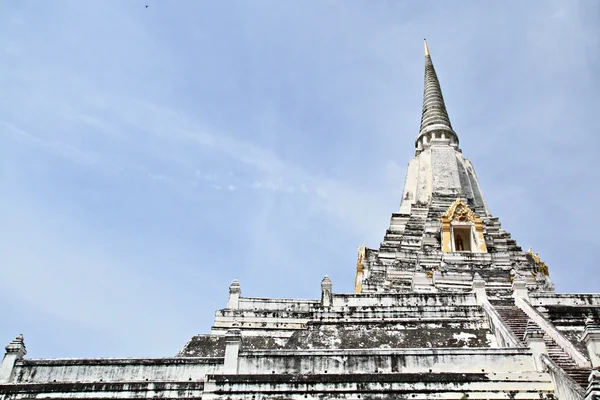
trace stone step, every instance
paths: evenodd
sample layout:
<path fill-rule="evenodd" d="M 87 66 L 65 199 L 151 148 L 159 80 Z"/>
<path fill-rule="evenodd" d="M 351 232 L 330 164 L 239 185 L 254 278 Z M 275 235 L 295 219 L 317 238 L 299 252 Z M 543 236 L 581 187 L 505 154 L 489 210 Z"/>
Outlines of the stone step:
<path fill-rule="evenodd" d="M 571 377 L 575 381 L 585 388 L 587 385 L 587 376 L 590 372 L 580 368 L 575 362 L 550 336 L 545 334 L 544 339 L 549 357 Z M 513 332 L 518 339 L 525 345 L 524 335 L 527 329 L 527 325 L 533 323 L 525 313 L 519 308 L 515 306 L 496 305 L 495 308 L 506 324 Z"/>
<path fill-rule="evenodd" d="M 569 376 L 583 387 L 587 387 L 588 383 L 588 378 L 591 372 L 591 370 L 584 369 L 578 368 L 574 368 L 572 369 L 566 370 Z"/>

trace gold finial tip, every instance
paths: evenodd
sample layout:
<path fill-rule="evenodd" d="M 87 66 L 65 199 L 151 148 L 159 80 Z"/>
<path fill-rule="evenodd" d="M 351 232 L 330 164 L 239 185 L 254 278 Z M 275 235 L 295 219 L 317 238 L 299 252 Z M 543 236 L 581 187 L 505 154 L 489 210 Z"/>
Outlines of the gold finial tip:
<path fill-rule="evenodd" d="M 425 56 L 429 56 L 430 55 L 426 39 L 424 39 L 424 46 Z"/>

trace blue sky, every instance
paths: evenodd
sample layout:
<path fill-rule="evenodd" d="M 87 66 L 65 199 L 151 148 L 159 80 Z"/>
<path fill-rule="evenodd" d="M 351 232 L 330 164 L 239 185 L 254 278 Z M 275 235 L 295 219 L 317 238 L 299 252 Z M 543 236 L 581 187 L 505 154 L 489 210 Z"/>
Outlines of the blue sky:
<path fill-rule="evenodd" d="M 414 154 L 414 141 L 419 129 L 423 83 L 423 37 L 427 37 L 453 125 L 460 138 L 463 152 L 474 164 L 490 210 L 524 249 L 533 247 L 547 263 L 559 292 L 600 292 L 597 257 L 599 173 L 597 116 L 600 104 L 600 4 L 596 1 L 417 2 L 385 1 L 101 1 L 3 1 L 0 5 L 0 271 L 0 342 L 6 343 L 23 332 L 30 357 L 173 356 L 193 334 L 209 332 L 215 310 L 225 306 L 230 281 L 239 278 L 244 296 L 317 298 L 323 274 L 331 275 L 335 292 L 351 292 L 358 245 L 377 248 L 399 203 L 407 163 Z"/>

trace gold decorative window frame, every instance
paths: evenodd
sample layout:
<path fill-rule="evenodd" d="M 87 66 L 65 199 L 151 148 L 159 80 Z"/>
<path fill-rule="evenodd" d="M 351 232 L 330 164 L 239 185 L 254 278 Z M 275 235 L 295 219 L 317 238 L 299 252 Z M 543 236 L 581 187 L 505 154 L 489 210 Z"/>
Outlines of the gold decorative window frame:
<path fill-rule="evenodd" d="M 487 249 L 483 232 L 483 224 L 481 218 L 474 213 L 462 199 L 457 199 L 439 219 L 442 223 L 441 231 L 442 241 L 442 252 L 456 252 L 454 245 L 454 227 L 462 227 L 467 226 L 471 228 L 471 237 L 472 239 L 469 252 L 482 253 L 486 253 Z"/>

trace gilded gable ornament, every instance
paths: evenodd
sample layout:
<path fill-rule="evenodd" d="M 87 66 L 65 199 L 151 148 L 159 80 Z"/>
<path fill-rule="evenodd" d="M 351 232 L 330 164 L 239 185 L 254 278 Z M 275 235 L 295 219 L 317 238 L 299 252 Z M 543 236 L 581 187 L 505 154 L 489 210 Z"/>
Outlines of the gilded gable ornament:
<path fill-rule="evenodd" d="M 535 274 L 540 273 L 544 275 L 549 276 L 549 270 L 547 264 L 540 259 L 539 254 L 540 253 L 533 253 L 532 249 L 530 248 L 527 253 L 528 257 L 532 260 L 535 265 Z"/>
<path fill-rule="evenodd" d="M 439 219 L 444 223 L 449 223 L 455 221 L 459 222 L 463 222 L 482 223 L 481 218 L 476 215 L 468 206 L 467 204 L 460 199 L 457 199 Z"/>

